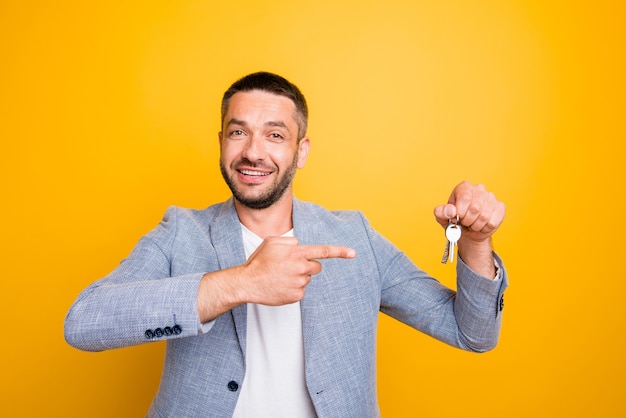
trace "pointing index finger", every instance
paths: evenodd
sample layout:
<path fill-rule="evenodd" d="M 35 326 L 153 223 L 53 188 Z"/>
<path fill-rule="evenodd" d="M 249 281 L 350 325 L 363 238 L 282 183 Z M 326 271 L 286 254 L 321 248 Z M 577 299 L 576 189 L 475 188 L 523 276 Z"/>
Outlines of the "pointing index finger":
<path fill-rule="evenodd" d="M 310 245 L 301 247 L 304 249 L 304 257 L 310 260 L 317 259 L 338 258 L 351 259 L 355 257 L 356 253 L 354 249 L 347 247 L 343 246 L 329 245 Z"/>

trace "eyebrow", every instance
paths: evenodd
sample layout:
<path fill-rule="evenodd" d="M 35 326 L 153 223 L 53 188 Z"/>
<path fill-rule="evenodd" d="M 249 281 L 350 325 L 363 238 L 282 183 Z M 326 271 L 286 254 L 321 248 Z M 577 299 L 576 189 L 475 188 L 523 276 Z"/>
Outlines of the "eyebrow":
<path fill-rule="evenodd" d="M 284 122 L 280 121 L 269 121 L 265 123 L 265 126 L 274 127 L 279 127 L 283 128 L 288 129 L 287 125 Z M 227 122 L 226 126 L 237 125 L 245 127 L 247 124 L 245 121 L 234 118 L 232 118 Z"/>

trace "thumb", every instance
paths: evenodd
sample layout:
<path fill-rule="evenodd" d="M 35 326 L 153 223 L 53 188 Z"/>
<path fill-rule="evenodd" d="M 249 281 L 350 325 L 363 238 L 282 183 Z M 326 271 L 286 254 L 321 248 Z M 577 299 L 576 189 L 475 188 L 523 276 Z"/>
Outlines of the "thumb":
<path fill-rule="evenodd" d="M 438 222 L 442 224 L 447 224 L 448 220 L 457 217 L 457 212 L 456 207 L 452 204 L 446 204 L 435 207 L 434 214 Z"/>

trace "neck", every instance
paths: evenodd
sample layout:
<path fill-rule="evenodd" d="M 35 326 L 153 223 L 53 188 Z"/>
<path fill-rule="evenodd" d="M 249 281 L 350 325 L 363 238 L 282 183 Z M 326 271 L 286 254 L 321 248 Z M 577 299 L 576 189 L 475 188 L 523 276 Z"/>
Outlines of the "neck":
<path fill-rule="evenodd" d="M 279 200 L 266 209 L 252 209 L 245 206 L 235 199 L 235 206 L 240 222 L 251 231 L 263 239 L 270 236 L 280 236 L 287 232 L 293 228 L 292 214 L 293 204 L 293 195 L 287 191 L 284 196 Z"/>

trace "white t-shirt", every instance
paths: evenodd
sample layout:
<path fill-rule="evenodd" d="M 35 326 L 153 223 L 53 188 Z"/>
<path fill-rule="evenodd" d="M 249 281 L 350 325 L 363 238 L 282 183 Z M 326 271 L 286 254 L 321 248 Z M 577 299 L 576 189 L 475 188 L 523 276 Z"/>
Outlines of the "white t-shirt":
<path fill-rule="evenodd" d="M 270 306 L 248 303 L 247 311 L 246 373 L 234 413 L 232 418 L 279 418 L 284 417 L 315 418 L 316 414 L 306 387 L 304 364 L 304 351 L 300 303 L 279 306 Z M 263 241 L 260 237 L 241 225 L 246 258 L 250 256 Z M 283 236 L 294 236 L 292 230 Z"/>

